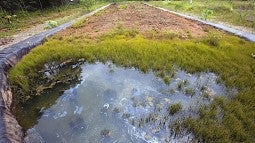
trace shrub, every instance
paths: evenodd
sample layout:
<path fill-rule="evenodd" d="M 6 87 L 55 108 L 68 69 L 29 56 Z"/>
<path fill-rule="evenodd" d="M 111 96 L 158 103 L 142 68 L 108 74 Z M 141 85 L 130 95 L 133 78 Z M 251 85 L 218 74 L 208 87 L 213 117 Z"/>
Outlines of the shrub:
<path fill-rule="evenodd" d="M 45 29 L 50 29 L 58 26 L 58 22 L 51 20 L 47 21 L 46 21 L 45 25 Z"/>

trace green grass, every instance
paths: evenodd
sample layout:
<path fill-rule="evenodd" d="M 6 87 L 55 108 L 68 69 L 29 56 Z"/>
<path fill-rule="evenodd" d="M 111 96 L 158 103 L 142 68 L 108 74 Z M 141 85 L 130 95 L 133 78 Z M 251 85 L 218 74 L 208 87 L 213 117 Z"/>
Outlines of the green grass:
<path fill-rule="evenodd" d="M 192 4 L 189 3 L 189 0 L 184 0 L 180 1 L 153 1 L 147 2 L 152 5 L 165 8 L 170 10 L 184 13 L 190 15 L 194 15 L 203 19 L 208 19 L 212 21 L 220 21 L 225 22 L 232 25 L 248 27 L 253 29 L 253 32 L 255 32 L 255 19 L 254 15 L 255 11 L 255 1 L 251 0 L 244 1 L 238 0 L 194 0 Z"/>
<path fill-rule="evenodd" d="M 221 35 L 221 38 L 217 39 L 217 45 L 204 39 L 194 39 L 185 40 L 176 38 L 170 39 L 163 38 L 157 39 L 146 38 L 140 35 L 135 31 L 116 29 L 116 31 L 100 37 L 96 40 L 87 39 L 83 37 L 67 37 L 55 36 L 49 39 L 42 45 L 34 49 L 27 55 L 13 68 L 9 72 L 8 76 L 12 89 L 17 88 L 21 89 L 17 98 L 24 99 L 29 95 L 34 98 L 32 93 L 36 90 L 36 81 L 41 75 L 39 71 L 43 68 L 43 64 L 54 61 L 60 61 L 84 59 L 87 62 L 92 62 L 99 61 L 104 62 L 111 61 L 115 64 L 125 67 L 135 67 L 144 72 L 151 70 L 159 74 L 162 78 L 173 73 L 176 66 L 190 73 L 203 72 L 213 72 L 219 75 L 222 82 L 229 88 L 234 88 L 238 89 L 238 94 L 230 99 L 217 99 L 213 101 L 212 105 L 200 108 L 199 118 L 186 118 L 183 122 L 182 126 L 192 132 L 200 141 L 211 142 L 254 142 L 255 126 L 254 120 L 255 116 L 255 60 L 251 57 L 251 53 L 255 53 L 255 43 L 248 42 L 234 36 L 221 33 L 213 32 L 216 35 Z M 185 84 L 183 80 L 180 84 Z"/>
<path fill-rule="evenodd" d="M 11 23 L 9 22 L 7 18 L 4 17 L 8 16 L 8 14 L 2 11 L 0 11 L 0 38 L 7 37 L 5 36 L 10 36 L 22 30 L 27 29 L 38 24 L 42 24 L 46 22 L 46 21 L 53 20 L 61 24 L 78 17 L 85 14 L 86 13 L 107 4 L 107 2 L 98 2 L 92 6 L 89 10 L 82 5 L 83 4 L 69 5 L 65 5 L 48 9 L 41 11 L 40 10 L 33 12 L 20 11 L 15 13 L 16 16 L 10 18 Z"/>
<path fill-rule="evenodd" d="M 211 142 L 254 142 L 254 127 L 255 129 L 254 120 L 254 112 L 246 113 L 244 109 L 246 105 L 242 105 L 241 101 L 235 99 L 229 102 L 221 98 L 216 98 L 210 107 L 203 106 L 200 110 L 200 115 L 198 119 L 190 118 L 185 119 L 183 126 L 193 132 L 197 138 L 201 141 L 203 140 Z M 253 108 L 252 106 L 248 108 Z"/>

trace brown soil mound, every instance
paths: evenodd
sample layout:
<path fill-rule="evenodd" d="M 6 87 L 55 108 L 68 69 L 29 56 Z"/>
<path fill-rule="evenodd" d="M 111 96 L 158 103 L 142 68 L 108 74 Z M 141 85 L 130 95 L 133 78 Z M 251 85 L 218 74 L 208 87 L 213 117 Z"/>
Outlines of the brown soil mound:
<path fill-rule="evenodd" d="M 130 3 L 125 5 L 117 4 L 112 5 L 104 11 L 100 12 L 86 20 L 84 26 L 80 28 L 70 28 L 59 33 L 60 35 L 65 36 L 72 35 L 74 36 L 82 34 L 92 38 L 105 33 L 111 31 L 117 27 L 122 27 L 128 29 L 136 30 L 142 33 L 153 31 L 157 31 L 175 33 L 179 35 L 183 38 L 188 37 L 192 34 L 192 37 L 201 37 L 206 34 L 205 30 L 207 26 L 195 21 L 189 20 L 173 14 L 139 3 Z"/>

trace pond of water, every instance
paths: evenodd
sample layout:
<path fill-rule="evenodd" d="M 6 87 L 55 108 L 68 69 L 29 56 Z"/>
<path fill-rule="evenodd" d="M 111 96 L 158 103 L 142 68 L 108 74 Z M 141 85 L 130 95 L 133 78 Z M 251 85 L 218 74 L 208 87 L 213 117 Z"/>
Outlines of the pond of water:
<path fill-rule="evenodd" d="M 212 73 L 208 73 L 190 74 L 181 70 L 177 70 L 175 75 L 170 81 L 169 85 L 165 84 L 161 78 L 155 77 L 153 73 L 144 74 L 133 68 L 128 69 L 117 67 L 110 63 L 105 64 L 99 63 L 94 64 L 85 64 L 81 66 L 81 83 L 65 91 L 57 100 L 54 105 L 42 111 L 42 114 L 35 125 L 27 131 L 25 142 L 41 142 L 54 143 L 58 142 L 69 143 L 84 143 L 101 142 L 122 143 L 135 142 L 133 143 L 154 142 L 168 142 L 172 141 L 179 142 L 193 140 L 193 135 L 188 133 L 182 136 L 174 136 L 173 132 L 169 126 L 174 122 L 182 119 L 188 116 L 196 116 L 196 112 L 200 105 L 208 104 L 217 96 L 221 96 L 229 94 L 225 86 L 216 82 L 218 77 Z M 169 114 L 170 106 L 178 103 L 182 106 L 181 110 L 173 114 Z"/>

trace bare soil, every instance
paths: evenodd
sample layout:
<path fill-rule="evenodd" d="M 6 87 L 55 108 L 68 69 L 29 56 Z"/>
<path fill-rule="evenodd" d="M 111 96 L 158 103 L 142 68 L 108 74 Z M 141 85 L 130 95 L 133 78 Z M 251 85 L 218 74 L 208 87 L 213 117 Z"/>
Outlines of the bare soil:
<path fill-rule="evenodd" d="M 194 37 L 202 37 L 206 35 L 209 26 L 200 23 L 196 21 L 190 20 L 155 8 L 146 5 L 141 3 L 130 3 L 132 4 L 124 5 L 116 4 L 112 5 L 105 10 L 96 14 L 93 16 L 87 19 L 83 27 L 79 28 L 69 28 L 66 30 L 60 32 L 59 35 L 66 36 L 70 35 L 75 36 L 83 34 L 91 38 L 93 38 L 111 31 L 116 28 L 121 27 L 127 29 L 136 30 L 142 33 L 147 33 L 153 31 L 155 31 L 175 33 L 181 36 L 181 38 L 186 38 L 191 36 Z"/>

